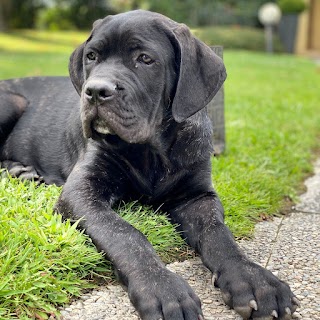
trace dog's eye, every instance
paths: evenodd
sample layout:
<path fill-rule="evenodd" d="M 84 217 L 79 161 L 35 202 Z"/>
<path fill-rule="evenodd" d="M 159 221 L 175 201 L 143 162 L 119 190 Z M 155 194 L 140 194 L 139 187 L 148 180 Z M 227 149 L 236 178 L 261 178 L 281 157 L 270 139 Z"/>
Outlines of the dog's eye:
<path fill-rule="evenodd" d="M 97 56 L 96 58 L 96 53 L 92 52 L 89 52 L 86 56 L 88 60 L 92 61 L 96 60 Z"/>
<path fill-rule="evenodd" d="M 148 65 L 152 64 L 155 61 L 152 58 L 145 54 L 141 54 L 138 58 L 138 61 L 144 63 Z"/>

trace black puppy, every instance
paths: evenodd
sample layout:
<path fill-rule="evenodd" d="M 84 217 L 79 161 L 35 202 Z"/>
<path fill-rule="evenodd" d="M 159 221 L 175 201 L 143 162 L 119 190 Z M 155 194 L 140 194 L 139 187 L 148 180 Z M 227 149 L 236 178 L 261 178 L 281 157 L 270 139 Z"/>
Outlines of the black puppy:
<path fill-rule="evenodd" d="M 223 221 L 223 209 L 211 183 L 211 125 L 204 108 L 221 86 L 226 76 L 223 62 L 205 45 L 191 35 L 187 27 L 158 14 L 145 11 L 133 11 L 97 21 L 88 40 L 74 51 L 70 59 L 70 76 L 74 89 L 67 78 L 30 78 L 0 82 L 0 161 L 16 176 L 32 179 L 41 177 L 45 182 L 64 186 L 56 207 L 66 218 L 81 219 L 81 225 L 99 249 L 104 251 L 115 267 L 120 279 L 127 288 L 130 299 L 143 319 L 167 319 L 202 319 L 200 301 L 188 284 L 181 278 L 167 269 L 144 236 L 120 218 L 111 208 L 119 200 L 137 200 L 157 207 L 161 205 L 173 222 L 179 225 L 187 241 L 201 256 L 203 262 L 214 275 L 215 284 L 220 288 L 226 303 L 246 319 L 289 319 L 299 303 L 288 286 L 266 270 L 247 259 L 240 250 Z"/>

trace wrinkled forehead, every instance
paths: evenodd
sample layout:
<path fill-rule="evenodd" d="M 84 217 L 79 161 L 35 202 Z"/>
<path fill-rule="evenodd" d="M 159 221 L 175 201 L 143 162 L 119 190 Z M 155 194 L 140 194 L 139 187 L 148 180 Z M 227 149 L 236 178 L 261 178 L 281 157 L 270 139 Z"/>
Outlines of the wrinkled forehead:
<path fill-rule="evenodd" d="M 159 14 L 140 10 L 106 17 L 93 31 L 91 42 L 104 42 L 104 44 L 110 47 L 129 46 L 133 48 L 142 48 L 147 47 L 156 50 L 160 50 L 164 47 L 168 47 L 170 43 L 167 30 L 174 27 L 177 23 Z"/>

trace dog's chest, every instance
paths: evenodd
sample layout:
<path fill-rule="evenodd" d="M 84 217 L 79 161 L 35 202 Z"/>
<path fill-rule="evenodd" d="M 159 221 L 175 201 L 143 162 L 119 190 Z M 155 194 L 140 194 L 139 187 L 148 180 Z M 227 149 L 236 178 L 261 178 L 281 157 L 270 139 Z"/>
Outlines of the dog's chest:
<path fill-rule="evenodd" d="M 175 179 L 175 174 L 173 173 L 173 169 L 168 158 L 154 151 L 146 149 L 140 149 L 139 152 L 130 153 L 127 158 L 123 158 L 125 164 L 124 169 L 132 187 L 133 194 L 137 194 L 138 197 L 143 196 L 146 200 L 151 202 L 155 199 L 158 199 L 165 196 L 169 192 Z"/>
<path fill-rule="evenodd" d="M 130 169 L 138 176 L 134 177 L 133 178 L 136 183 L 141 184 L 138 186 L 142 193 L 152 196 L 156 195 L 161 189 L 161 185 L 168 184 L 169 177 L 170 173 L 170 168 L 169 164 L 166 159 L 155 153 L 151 152 L 147 150 L 140 155 L 140 160 L 137 158 L 132 165 L 134 166 Z M 137 177 L 139 179 L 134 179 Z"/>

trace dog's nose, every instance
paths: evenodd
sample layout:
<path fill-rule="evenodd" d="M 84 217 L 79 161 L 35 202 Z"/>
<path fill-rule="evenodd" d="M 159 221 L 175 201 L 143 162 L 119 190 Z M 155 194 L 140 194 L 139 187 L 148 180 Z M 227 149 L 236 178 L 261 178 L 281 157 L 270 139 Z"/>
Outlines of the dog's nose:
<path fill-rule="evenodd" d="M 99 80 L 91 80 L 85 85 L 84 92 L 85 97 L 89 102 L 94 103 L 100 103 L 112 99 L 116 91 L 116 85 L 111 83 L 111 82 Z"/>

